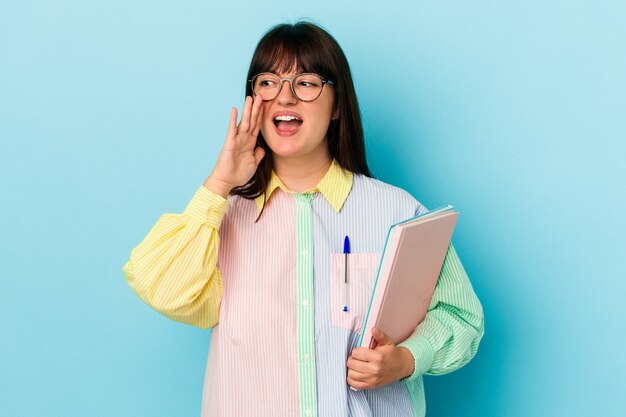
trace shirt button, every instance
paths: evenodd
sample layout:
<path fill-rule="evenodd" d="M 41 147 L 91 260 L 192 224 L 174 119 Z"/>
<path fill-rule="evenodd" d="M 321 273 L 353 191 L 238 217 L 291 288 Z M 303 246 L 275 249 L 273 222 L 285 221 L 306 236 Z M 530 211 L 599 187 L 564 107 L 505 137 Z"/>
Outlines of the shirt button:
<path fill-rule="evenodd" d="M 301 251 L 302 256 L 307 256 L 308 254 L 308 250 L 305 249 Z"/>
<path fill-rule="evenodd" d="M 306 299 L 302 301 L 302 305 L 305 307 L 309 306 L 308 305 L 308 299 L 307 301 Z"/>
<path fill-rule="evenodd" d="M 306 354 L 303 357 L 303 358 L 305 362 L 309 362 L 310 360 L 310 355 Z"/>
<path fill-rule="evenodd" d="M 310 409 L 305 411 L 305 415 L 308 417 L 312 415 L 312 411 Z"/>

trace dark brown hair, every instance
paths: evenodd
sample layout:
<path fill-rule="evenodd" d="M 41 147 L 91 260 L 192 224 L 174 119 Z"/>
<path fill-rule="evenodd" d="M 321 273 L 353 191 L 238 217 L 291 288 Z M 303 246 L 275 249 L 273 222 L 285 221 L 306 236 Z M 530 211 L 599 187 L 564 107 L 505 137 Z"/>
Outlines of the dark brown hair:
<path fill-rule="evenodd" d="M 348 62 L 339 44 L 327 31 L 310 22 L 300 21 L 294 24 L 280 24 L 273 27 L 261 38 L 254 52 L 248 72 L 247 81 L 260 72 L 286 72 L 295 67 L 298 72 L 310 72 L 318 74 L 334 83 L 335 97 L 335 105 L 339 110 L 339 118 L 331 121 L 327 132 L 329 153 L 344 168 L 352 172 L 372 177 L 367 164 L 360 112 Z M 252 178 L 245 184 L 230 190 L 230 195 L 239 195 L 250 200 L 263 194 L 271 177 L 272 167 L 272 153 L 260 131 L 257 140 L 257 146 L 264 147 L 265 155 Z M 252 96 L 251 84 L 246 81 L 246 96 Z"/>

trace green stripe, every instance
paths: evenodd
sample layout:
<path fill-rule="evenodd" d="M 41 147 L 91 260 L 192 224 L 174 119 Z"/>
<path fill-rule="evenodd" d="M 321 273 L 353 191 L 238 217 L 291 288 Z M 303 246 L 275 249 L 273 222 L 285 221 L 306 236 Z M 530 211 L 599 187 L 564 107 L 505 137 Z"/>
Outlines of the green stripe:
<path fill-rule="evenodd" d="M 298 313 L 298 343 L 299 365 L 299 381 L 300 415 L 304 417 L 317 417 L 317 402 L 314 333 L 314 297 L 313 274 L 313 246 L 312 223 L 312 209 L 311 204 L 312 194 L 302 194 L 294 193 L 297 207 L 297 239 L 296 250 Z"/>

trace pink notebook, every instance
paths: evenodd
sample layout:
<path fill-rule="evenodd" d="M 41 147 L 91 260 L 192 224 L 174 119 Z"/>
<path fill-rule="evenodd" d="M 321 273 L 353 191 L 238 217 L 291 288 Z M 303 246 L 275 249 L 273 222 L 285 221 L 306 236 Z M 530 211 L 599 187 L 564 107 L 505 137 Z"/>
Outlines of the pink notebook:
<path fill-rule="evenodd" d="M 430 303 L 452 235 L 458 215 L 452 206 L 446 206 L 391 226 L 385 244 L 359 344 L 363 347 L 374 348 L 376 343 L 371 334 L 372 327 L 377 327 L 387 334 L 397 344 L 407 339 L 424 318 Z"/>

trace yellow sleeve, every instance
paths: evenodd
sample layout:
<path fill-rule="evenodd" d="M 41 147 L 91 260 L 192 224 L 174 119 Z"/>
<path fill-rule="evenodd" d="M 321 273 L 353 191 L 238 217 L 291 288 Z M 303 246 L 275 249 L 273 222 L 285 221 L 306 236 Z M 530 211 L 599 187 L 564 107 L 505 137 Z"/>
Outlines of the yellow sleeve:
<path fill-rule="evenodd" d="M 228 200 L 204 187 L 200 186 L 182 214 L 163 214 L 144 239 L 131 252 L 129 261 L 124 265 L 123 270 L 126 280 L 137 296 L 149 306 L 170 319 L 206 329 L 217 324 L 223 292 L 223 283 L 217 263 L 219 244 L 218 230 L 228 205 Z"/>

